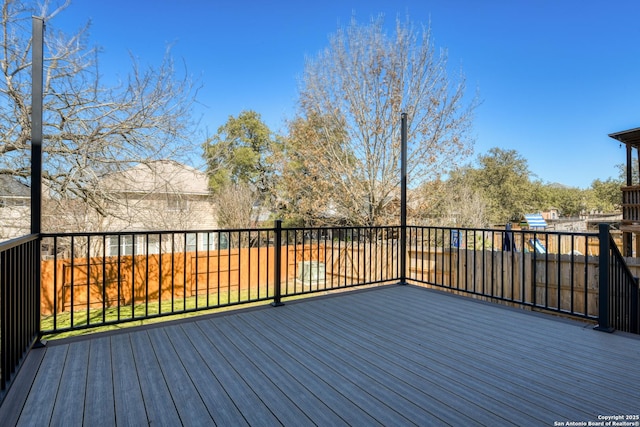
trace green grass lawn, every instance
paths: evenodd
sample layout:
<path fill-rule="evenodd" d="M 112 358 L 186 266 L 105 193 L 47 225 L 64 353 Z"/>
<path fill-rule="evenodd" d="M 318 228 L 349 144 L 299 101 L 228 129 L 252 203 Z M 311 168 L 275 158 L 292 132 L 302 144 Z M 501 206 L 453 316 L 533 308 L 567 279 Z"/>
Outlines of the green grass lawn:
<path fill-rule="evenodd" d="M 252 294 L 252 300 L 249 299 L 248 291 L 244 290 L 239 294 L 237 292 L 214 294 L 196 296 L 186 298 L 177 298 L 160 302 L 156 301 L 147 304 L 125 305 L 103 309 L 77 310 L 72 313 L 69 311 L 56 314 L 54 325 L 54 315 L 46 316 L 41 319 L 41 330 L 45 332 L 44 339 L 54 339 L 137 326 L 170 320 L 195 316 L 234 309 L 240 304 L 244 307 L 266 304 L 266 295 L 262 295 L 263 300 L 257 300 L 256 296 Z M 80 329 L 70 331 L 56 332 L 51 331 L 68 329 L 72 327 Z M 113 322 L 123 322 L 116 324 L 104 325 Z"/>
<path fill-rule="evenodd" d="M 273 301 L 273 295 L 266 296 L 266 292 L 258 295 L 254 289 L 249 296 L 249 290 L 244 289 L 240 293 L 236 290 L 184 298 L 177 298 L 173 300 L 151 301 L 147 304 L 124 305 L 102 309 L 79 310 L 73 311 L 73 326 L 72 322 L 72 313 L 68 311 L 57 314 L 55 320 L 53 315 L 42 317 L 41 322 L 41 329 L 44 333 L 43 339 L 50 340 L 139 326 L 237 309 L 264 305 Z M 349 288 L 317 289 L 312 293 L 305 293 L 283 298 L 283 302 L 331 293 L 348 291 Z M 364 288 L 379 286 L 378 284 L 358 286 Z M 76 329 L 64 331 L 72 327 Z"/>

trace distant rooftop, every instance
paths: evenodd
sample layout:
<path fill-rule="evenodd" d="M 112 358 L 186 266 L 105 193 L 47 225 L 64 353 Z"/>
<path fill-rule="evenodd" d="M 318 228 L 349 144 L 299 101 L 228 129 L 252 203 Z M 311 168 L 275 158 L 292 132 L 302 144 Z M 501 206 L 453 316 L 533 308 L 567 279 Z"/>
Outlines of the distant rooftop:
<path fill-rule="evenodd" d="M 6 175 L 0 175 L 0 197 L 30 197 L 30 188 L 26 185 L 16 179 L 15 177 Z"/>

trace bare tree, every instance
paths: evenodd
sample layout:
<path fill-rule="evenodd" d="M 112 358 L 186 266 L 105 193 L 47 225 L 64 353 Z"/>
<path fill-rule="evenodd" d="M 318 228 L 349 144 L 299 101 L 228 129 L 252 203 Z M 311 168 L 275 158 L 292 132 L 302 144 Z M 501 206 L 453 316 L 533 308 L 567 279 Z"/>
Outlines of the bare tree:
<path fill-rule="evenodd" d="M 480 228 L 489 226 L 488 211 L 487 202 L 483 199 L 482 195 L 470 187 L 462 185 L 452 189 L 443 200 L 443 210 L 439 223 L 440 225 L 457 227 Z"/>
<path fill-rule="evenodd" d="M 254 207 L 259 200 L 259 196 L 258 191 L 252 189 L 250 185 L 246 183 L 231 183 L 220 189 L 215 195 L 217 211 L 218 226 L 222 228 L 250 228 L 256 225 L 257 219 L 254 215 L 255 212 Z"/>
<path fill-rule="evenodd" d="M 100 176 L 128 168 L 132 165 L 158 159 L 175 157 L 177 152 L 189 152 L 199 144 L 192 144 L 191 109 L 197 90 L 188 76 L 179 77 L 168 51 L 158 67 L 141 67 L 134 59 L 129 75 L 114 88 L 102 84 L 98 63 L 99 49 L 87 46 L 88 24 L 70 37 L 54 29 L 54 17 L 69 6 L 70 0 L 54 7 L 47 1 L 40 9 L 33 4 L 16 0 L 5 0 L 2 6 L 0 28 L 0 97 L 0 174 L 9 175 L 26 182 L 30 176 L 31 38 L 30 19 L 32 15 L 42 16 L 46 22 L 43 118 L 43 184 L 52 201 L 64 206 L 69 200 L 80 201 L 103 216 L 110 214 L 109 206 L 116 202 L 98 184 Z"/>
<path fill-rule="evenodd" d="M 392 37 L 385 32 L 384 19 L 380 17 L 365 25 L 360 25 L 354 20 L 330 38 L 329 46 L 316 57 L 307 61 L 300 88 L 298 117 L 292 121 L 292 129 L 301 127 L 299 121 L 314 121 L 315 138 L 288 142 L 303 150 L 298 152 L 297 165 L 288 171 L 299 175 L 289 181 L 334 189 L 324 195 L 324 210 L 335 214 L 354 224 L 378 224 L 392 220 L 397 214 L 389 207 L 397 201 L 399 181 L 400 134 L 400 113 L 408 113 L 409 167 L 409 187 L 437 177 L 470 154 L 473 142 L 469 132 L 476 100 L 465 102 L 465 77 L 450 78 L 447 72 L 447 56 L 445 51 L 436 52 L 429 27 L 417 32 L 410 23 L 396 20 L 395 33 Z M 309 173 L 310 169 L 321 170 L 321 173 Z M 292 133 L 293 139 L 300 136 Z"/>

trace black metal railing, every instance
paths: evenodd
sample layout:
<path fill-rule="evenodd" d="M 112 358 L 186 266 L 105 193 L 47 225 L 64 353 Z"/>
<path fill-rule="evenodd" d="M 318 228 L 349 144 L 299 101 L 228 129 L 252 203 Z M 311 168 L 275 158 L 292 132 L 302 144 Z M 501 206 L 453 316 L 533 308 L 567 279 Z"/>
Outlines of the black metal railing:
<path fill-rule="evenodd" d="M 0 243 L 0 396 L 2 396 L 18 367 L 26 354 L 39 338 L 40 324 L 40 286 L 39 269 L 40 261 L 39 238 L 36 234 Z"/>
<path fill-rule="evenodd" d="M 598 246 L 596 233 L 572 233 L 517 230 L 478 229 L 435 227 L 408 227 L 408 249 L 410 263 L 408 277 L 410 281 L 440 289 L 485 299 L 591 319 L 597 319 L 598 267 L 597 257 Z"/>
<path fill-rule="evenodd" d="M 412 283 L 487 300 L 596 320 L 600 330 L 640 333 L 638 280 L 630 270 L 605 225 L 601 225 L 599 234 L 408 226 L 405 239 L 401 239 L 402 227 L 282 228 L 280 220 L 273 228 L 257 229 L 136 232 L 74 233 L 31 235 L 0 244 L 0 401 L 28 350 L 39 342 L 41 335 L 243 304 L 271 301 L 280 306 L 283 298 L 342 289 L 369 284 Z"/>
<path fill-rule="evenodd" d="M 407 226 L 407 249 L 401 250 L 400 226 L 379 227 L 284 228 L 278 220 L 274 228 L 261 229 L 44 234 L 40 236 L 42 254 L 40 287 L 32 265 L 37 265 L 38 238 L 34 236 L 3 244 L 3 292 L 10 296 L 29 287 L 16 284 L 18 275 L 24 275 L 39 294 L 37 308 L 41 313 L 41 324 L 17 327 L 14 315 L 30 314 L 33 293 L 20 295 L 20 309 L 10 307 L 3 311 L 3 325 L 25 329 L 30 336 L 68 331 L 242 304 L 271 301 L 278 306 L 283 298 L 364 285 L 396 282 L 404 278 L 407 282 L 496 301 L 596 320 L 603 315 L 599 310 L 599 253 L 598 234 Z M 633 285 L 609 290 L 610 313 L 626 318 L 637 312 Z M 403 251 L 406 258 L 407 271 L 400 271 Z M 14 337 L 19 331 L 9 330 L 4 337 Z M 631 301 L 627 310 L 622 301 Z M 11 304 L 8 296 L 2 303 Z M 629 296 L 619 289 L 628 289 Z"/>
<path fill-rule="evenodd" d="M 46 255 L 42 262 L 42 333 L 47 334 L 216 308 L 272 300 L 276 306 L 286 297 L 364 285 L 390 282 L 398 278 L 398 227 L 283 228 L 278 220 L 274 228 L 262 229 L 87 233 L 42 234 L 42 247 Z"/>
<path fill-rule="evenodd" d="M 597 329 L 608 331 L 617 330 L 634 333 L 640 333 L 639 286 L 638 278 L 631 272 L 617 246 L 610 234 L 608 224 L 600 224 L 599 229 L 600 254 L 599 263 L 600 272 L 599 279 L 599 322 Z"/>

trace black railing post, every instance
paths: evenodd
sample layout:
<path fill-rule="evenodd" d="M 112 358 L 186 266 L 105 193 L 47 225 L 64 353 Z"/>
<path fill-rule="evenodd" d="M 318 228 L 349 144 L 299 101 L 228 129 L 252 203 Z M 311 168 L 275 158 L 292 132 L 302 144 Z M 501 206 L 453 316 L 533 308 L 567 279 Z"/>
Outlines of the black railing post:
<path fill-rule="evenodd" d="M 407 114 L 402 112 L 401 117 L 401 210 L 400 251 L 400 271 L 399 284 L 403 285 L 407 284 L 406 278 L 407 238 Z"/>
<path fill-rule="evenodd" d="M 40 234 L 42 230 L 42 150 L 43 128 L 43 71 L 44 29 L 45 25 L 43 17 L 32 17 L 32 95 L 31 128 L 31 185 L 30 196 L 31 222 L 30 226 L 32 234 Z M 37 312 L 33 315 L 38 317 L 37 326 L 37 346 L 39 347 L 45 344 L 41 341 L 40 326 L 40 309 L 41 275 L 40 252 L 40 237 L 36 243 L 37 249 L 34 255 L 33 273 L 35 278 L 35 290 L 29 290 L 35 292 L 37 300 Z"/>
<path fill-rule="evenodd" d="M 282 220 L 276 220 L 275 225 L 274 234 L 275 232 L 274 247 L 274 299 L 272 306 L 276 307 L 284 305 L 281 301 L 281 273 L 282 251 L 282 242 L 281 238 L 282 224 Z"/>
<path fill-rule="evenodd" d="M 613 332 L 614 328 L 610 326 L 609 305 L 609 294 L 610 276 L 609 271 L 610 259 L 610 243 L 609 224 L 599 224 L 599 295 L 598 299 L 599 309 L 598 324 L 594 329 L 606 332 Z"/>

